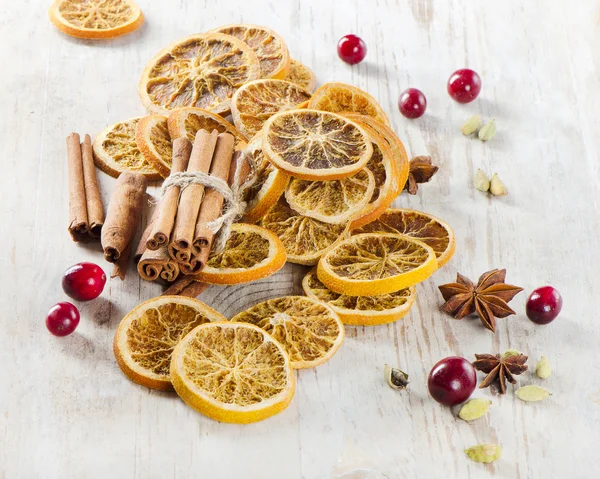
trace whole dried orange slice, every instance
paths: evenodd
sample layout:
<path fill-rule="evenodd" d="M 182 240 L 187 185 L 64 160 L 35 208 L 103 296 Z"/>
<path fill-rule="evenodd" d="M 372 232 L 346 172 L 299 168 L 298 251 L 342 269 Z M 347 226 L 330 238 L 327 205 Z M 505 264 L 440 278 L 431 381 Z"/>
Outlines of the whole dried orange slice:
<path fill-rule="evenodd" d="M 162 390 L 173 390 L 170 378 L 170 365 L 172 352 L 181 339 L 197 326 L 210 322 L 227 320 L 223 316 L 197 299 L 180 296 L 159 296 L 137 306 L 122 319 L 115 333 L 113 345 L 114 354 L 119 366 L 126 376 L 134 382 L 150 388 Z"/>
<path fill-rule="evenodd" d="M 192 35 L 172 43 L 158 53 L 147 65 L 143 72 L 139 87 L 139 93 L 143 104 L 151 113 L 168 114 L 170 110 L 183 107 L 197 107 L 219 114 L 225 115 L 229 113 L 231 97 L 242 84 L 259 78 L 260 68 L 256 55 L 245 43 L 231 36 L 215 33 Z"/>
<path fill-rule="evenodd" d="M 190 407 L 215 420 L 231 423 L 251 423 L 265 419 L 284 410 L 290 403 L 295 391 L 295 378 L 289 357 L 281 344 L 265 331 L 252 324 L 224 322 L 220 323 L 209 323 L 199 326 L 189 333 L 176 347 L 171 364 L 171 379 L 176 392 Z"/>
<path fill-rule="evenodd" d="M 298 61 L 293 59 L 292 58 L 290 65 L 290 69 L 286 78 L 284 79 L 299 86 L 310 92 L 313 92 L 316 85 L 316 78 L 313 72 L 307 67 Z"/>
<path fill-rule="evenodd" d="M 261 302 L 231 318 L 231 322 L 249 323 L 262 328 L 279 342 L 289 355 L 292 368 L 298 369 L 314 367 L 326 363 L 337 351 L 344 340 L 344 327 L 336 313 L 324 303 L 314 299 L 302 296 L 287 296 Z"/>
<path fill-rule="evenodd" d="M 424 281 L 437 269 L 437 261 L 434 251 L 424 243 L 406 236 L 386 233 L 366 233 L 353 236 L 339 243 L 321 257 L 317 270 L 318 277 L 326 287 L 337 293 L 353 296 L 371 296 L 392 293 Z"/>
<path fill-rule="evenodd" d="M 284 245 L 287 255 L 288 262 L 306 265 L 315 265 L 323 254 L 348 235 L 348 224 L 329 224 L 301 215 L 289 207 L 285 199 L 281 198 L 275 206 L 270 210 L 261 221 L 261 225 L 276 234 Z"/>
<path fill-rule="evenodd" d="M 298 178 L 313 180 L 326 180 L 339 179 L 351 176 L 364 167 L 371 157 L 373 148 L 366 132 L 356 123 L 342 116 L 327 112 L 303 109 L 277 113 L 265 123 L 263 130 L 263 150 L 272 162 L 278 167 Z"/>
<path fill-rule="evenodd" d="M 389 126 L 384 124 L 372 117 L 353 113 L 343 115 L 360 124 L 371 134 L 382 138 L 390 150 L 395 164 L 398 171 L 398 178 L 397 182 L 399 195 L 403 190 L 409 174 L 409 162 L 407 154 L 403 144 L 394 131 Z"/>
<path fill-rule="evenodd" d="M 352 231 L 352 234 L 369 233 L 389 233 L 406 235 L 421 241 L 431 247 L 436 255 L 439 268 L 448 262 L 452 257 L 455 251 L 455 238 L 453 230 L 448 224 L 432 215 L 418 211 L 407 209 L 387 209 L 377 220 Z"/>
<path fill-rule="evenodd" d="M 247 83 L 238 89 L 232 98 L 231 113 L 235 125 L 247 138 L 251 138 L 261 130 L 265 122 L 277 112 L 296 109 L 301 104 L 310 99 L 311 93 L 298 86 L 284 80 L 264 79 Z"/>
<path fill-rule="evenodd" d="M 254 223 L 263 218 L 270 208 L 274 206 L 284 192 L 289 182 L 289 176 L 279 169 L 275 167 L 265 156 L 262 149 L 262 137 L 258 134 L 249 143 L 243 151 L 243 157 L 253 160 L 256 170 L 256 178 L 253 184 L 243 191 L 243 199 L 246 203 L 246 208 L 243 219 L 247 223 Z"/>
<path fill-rule="evenodd" d="M 137 146 L 149 164 L 164 178 L 168 177 L 170 173 L 172 160 L 172 143 L 168 128 L 167 117 L 160 115 L 148 115 L 140 120 L 137 125 L 135 137 Z"/>
<path fill-rule="evenodd" d="M 141 26 L 144 21 L 144 17 L 138 6 L 132 0 L 55 0 L 50 8 L 49 13 L 50 20 L 58 29 L 67 34 L 75 37 L 87 39 L 109 39 L 132 32 Z"/>
<path fill-rule="evenodd" d="M 199 108 L 188 107 L 173 110 L 168 117 L 168 127 L 171 138 L 174 140 L 181 137 L 186 137 L 193 143 L 197 132 L 202 129 L 208 132 L 216 130 L 220 133 L 228 132 L 234 136 L 234 145 L 236 149 L 240 149 L 246 146 L 246 138 L 230 123 L 221 116 Z"/>
<path fill-rule="evenodd" d="M 136 137 L 136 130 L 141 118 L 134 118 L 129 120 L 117 123 L 108 127 L 97 135 L 93 143 L 93 149 L 95 162 L 96 166 L 106 173 L 116 178 L 123 172 L 131 172 L 143 174 L 150 180 L 158 180 L 163 178 L 157 171 L 148 161 L 137 146 Z"/>
<path fill-rule="evenodd" d="M 373 173 L 366 167 L 353 176 L 339 180 L 319 181 L 304 180 L 296 178 L 292 179 L 285 192 L 286 199 L 291 208 L 301 214 L 323 222 L 336 224 L 347 223 L 363 209 L 371 199 L 375 188 L 375 179 Z"/>
<path fill-rule="evenodd" d="M 329 82 L 324 84 L 315 91 L 309 103 L 308 108 L 338 113 L 346 113 L 353 112 L 372 117 L 389 126 L 389 120 L 387 116 L 376 100 L 366 92 L 351 85 L 335 82 Z"/>
<path fill-rule="evenodd" d="M 318 279 L 315 268 L 303 277 L 302 286 L 304 291 L 308 296 L 327 303 L 338 315 L 343 323 L 347 325 L 364 326 L 380 325 L 399 320 L 408 313 L 416 298 L 416 288 L 412 286 L 392 293 L 373 296 L 350 296 L 333 292 Z"/>
<path fill-rule="evenodd" d="M 227 241 L 224 250 L 219 253 L 211 253 L 205 266 L 196 276 L 196 280 L 210 284 L 236 284 L 249 282 L 269 276 L 278 270 L 285 264 L 286 256 L 284 245 L 275 234 L 259 226 L 240 223 L 232 224 L 231 235 Z"/>
<path fill-rule="evenodd" d="M 282 37 L 272 30 L 261 26 L 247 24 L 223 25 L 212 32 L 220 33 L 232 36 L 242 41 L 250 47 L 256 55 L 260 64 L 260 78 L 267 78 L 282 79 L 286 77 L 290 67 L 290 59 L 288 49 Z"/>

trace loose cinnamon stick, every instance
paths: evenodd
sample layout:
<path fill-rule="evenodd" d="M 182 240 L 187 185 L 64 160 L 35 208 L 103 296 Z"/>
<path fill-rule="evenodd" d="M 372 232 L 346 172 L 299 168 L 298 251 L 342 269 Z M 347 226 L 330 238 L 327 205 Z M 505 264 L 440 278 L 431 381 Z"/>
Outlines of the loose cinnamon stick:
<path fill-rule="evenodd" d="M 82 153 L 79 134 L 72 132 L 67 137 L 67 152 L 69 183 L 69 208 L 70 222 L 68 230 L 72 237 L 73 241 L 80 242 L 89 241 L 88 228 L 88 222 L 86 200 L 83 168 Z"/>
<path fill-rule="evenodd" d="M 193 184 L 184 189 L 181 195 L 169 248 L 169 255 L 180 264 L 189 263 L 192 258 L 191 245 L 194 237 L 195 227 L 198 216 L 204 190 L 204 185 Z M 214 130 L 210 134 L 203 130 L 199 130 L 195 138 L 187 170 L 189 172 L 199 172 L 208 173 L 217 141 L 218 132 Z"/>
<path fill-rule="evenodd" d="M 111 198 L 105 223 L 102 229 L 101 240 L 105 259 L 109 262 L 118 264 L 118 272 L 116 268 L 114 272 L 123 277 L 125 269 L 125 265 L 131 250 L 131 244 L 140 220 L 147 183 L 146 177 L 140 174 L 128 173 L 123 173 L 118 177 L 116 188 Z"/>
<path fill-rule="evenodd" d="M 195 298 L 199 295 L 209 286 L 208 284 L 196 281 L 192 276 L 183 276 L 173 283 L 162 295 L 178 295 Z"/>
<path fill-rule="evenodd" d="M 93 238 L 100 238 L 101 230 L 104 223 L 104 212 L 100 195 L 93 155 L 92 145 L 90 136 L 86 134 L 84 141 L 81 146 L 83 170 L 84 188 L 86 196 L 86 201 L 88 225 L 89 235 Z"/>
<path fill-rule="evenodd" d="M 175 221 L 178 205 L 180 190 L 179 186 L 171 186 L 166 192 L 157 207 L 158 211 L 155 223 L 146 241 L 146 247 L 151 250 L 157 250 L 163 246 L 168 246 Z M 192 144 L 187 138 L 183 137 L 173 141 L 173 150 L 171 174 L 183 172 L 187 169 L 192 149 Z"/>

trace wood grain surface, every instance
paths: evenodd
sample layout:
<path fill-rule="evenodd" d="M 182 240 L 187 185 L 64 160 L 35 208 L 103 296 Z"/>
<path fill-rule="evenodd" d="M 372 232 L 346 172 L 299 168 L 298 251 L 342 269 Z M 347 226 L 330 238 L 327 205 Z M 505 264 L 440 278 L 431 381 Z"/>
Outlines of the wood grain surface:
<path fill-rule="evenodd" d="M 246 0 L 212 1 L 138 0 L 147 20 L 134 34 L 103 42 L 82 41 L 62 34 L 47 19 L 48 0 L 3 1 L 0 6 L 1 121 L 0 132 L 0 226 L 1 295 L 0 366 L 0 479 L 59 478 L 363 479 L 446 478 L 593 478 L 600 472 L 600 322 L 598 318 L 600 171 L 600 6 L 594 1 L 562 2 L 555 0 L 489 2 L 414 0 Z M 65 338 L 51 337 L 44 325 L 45 312 L 56 302 L 67 300 L 60 286 L 61 273 L 71 264 L 90 259 L 110 270 L 98 247 L 72 244 L 68 234 L 68 186 L 64 137 L 71 131 L 95 135 L 108 124 L 145 114 L 136 91 L 143 66 L 161 47 L 185 35 L 236 22 L 263 24 L 277 30 L 287 41 L 292 55 L 316 71 L 319 83 L 331 80 L 347 82 L 366 90 L 379 100 L 411 156 L 430 154 L 441 170 L 414 198 L 403 194 L 394 205 L 427 211 L 446 220 L 455 230 L 458 248 L 452 261 L 418 288 L 418 299 L 409 316 L 395 324 L 373 328 L 348 327 L 346 341 L 335 357 L 319 369 L 299 371 L 296 395 L 288 410 L 264 422 L 243 426 L 221 424 L 195 413 L 174 395 L 145 389 L 129 382 L 118 369 L 112 353 L 112 337 L 119 320 L 138 303 L 161 293 L 161 287 L 142 281 L 132 270 L 125 281 L 110 280 L 101 298 L 80 306 L 83 320 L 75 333 Z M 519 402 L 512 386 L 503 398 L 481 389 L 474 395 L 494 401 L 487 417 L 468 424 L 430 398 L 425 383 L 431 366 L 444 356 L 502 352 L 511 347 L 530 355 L 530 368 L 543 353 L 551 360 L 555 372 L 545 382 L 525 373 L 518 384 L 541 384 L 554 394 L 537 404 Z M 457 270 L 475 280 L 483 271 L 506 266 L 508 282 L 526 288 L 512 303 L 518 315 L 499 320 L 496 335 L 484 330 L 476 319 L 457 321 L 439 311 L 441 299 L 436 286 L 454 280 Z M 200 298 L 228 317 L 263 299 L 297 292 L 305 268 L 288 265 L 277 275 L 249 285 L 209 288 Z M 529 322 L 523 312 L 527 293 L 548 282 L 562 291 L 565 304 L 561 317 L 545 328 Z M 467 65 L 483 76 L 482 96 L 469 105 L 458 105 L 446 94 L 446 82 L 451 72 Z M 352 68 L 337 59 L 335 42 L 346 33 L 358 33 L 368 44 L 367 60 Z M 429 109 L 423 118 L 410 121 L 399 115 L 396 104 L 399 92 L 412 85 L 427 95 Z M 475 113 L 497 120 L 498 134 L 487 144 L 461 136 L 460 125 Z M 476 168 L 499 173 L 510 193 L 504 198 L 489 198 L 471 186 Z M 462 452 L 471 445 L 490 442 L 502 445 L 503 457 L 491 466 L 472 462 Z M 400 367 L 412 376 L 408 391 L 397 392 L 385 385 L 382 372 L 385 362 Z M 106 206 L 115 181 L 100 172 L 101 195 Z"/>

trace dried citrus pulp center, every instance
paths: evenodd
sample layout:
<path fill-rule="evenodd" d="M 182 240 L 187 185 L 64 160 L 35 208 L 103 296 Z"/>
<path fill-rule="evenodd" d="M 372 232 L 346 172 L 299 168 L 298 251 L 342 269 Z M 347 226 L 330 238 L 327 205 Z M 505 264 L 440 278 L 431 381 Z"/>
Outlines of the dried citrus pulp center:
<path fill-rule="evenodd" d="M 390 233 L 406 235 L 421 241 L 431 247 L 436 255 L 439 268 L 448 262 L 454 254 L 455 248 L 455 240 L 452 228 L 440 219 L 428 214 L 417 211 L 405 209 L 389 209 L 375 221 L 355 230 L 352 231 L 353 234 L 365 233 Z"/>
<path fill-rule="evenodd" d="M 106 173 L 114 177 L 118 177 L 121 173 L 126 171 L 143 174 L 152 180 L 161 179 L 160 175 L 148 161 L 138 147 L 136 140 L 136 129 L 141 118 L 134 118 L 108 127 L 97 135 L 93 143 L 93 150 L 96 165 Z"/>
<path fill-rule="evenodd" d="M 147 161 L 162 177 L 166 178 L 170 174 L 172 159 L 172 144 L 170 135 L 168 130 L 167 117 L 160 115 L 150 115 L 141 119 L 137 124 L 135 137 L 137 146 Z"/>
<path fill-rule="evenodd" d="M 231 321 L 249 323 L 253 324 L 263 329 L 280 342 L 289 355 L 292 368 L 308 368 L 322 364 L 332 357 L 339 348 L 344 338 L 344 330 L 343 325 L 335 312 L 323 303 L 311 298 L 300 296 L 288 296 L 262 302 L 233 317 Z"/>
<path fill-rule="evenodd" d="M 142 12 L 132 0 L 55 0 L 50 9 L 49 14 L 52 23 L 63 32 L 76 37 L 88 39 L 102 39 L 116 37 L 133 31 L 143 24 L 144 18 Z"/>
<path fill-rule="evenodd" d="M 360 212 L 371 199 L 375 188 L 375 179 L 373 173 L 367 168 L 363 168 L 354 176 L 340 180 L 316 181 L 293 179 L 290 183 L 285 193 L 286 200 L 293 209 L 303 215 L 311 217 L 327 223 L 339 224 L 348 222 Z"/>
<path fill-rule="evenodd" d="M 278 79 L 285 78 L 289 70 L 290 62 L 288 50 L 286 45 L 282 38 L 274 31 L 261 26 L 244 24 L 222 26 L 212 31 L 232 36 L 242 41 L 252 49 L 256 55 L 260 64 L 260 76 L 263 78 L 274 78 Z"/>
<path fill-rule="evenodd" d="M 383 233 L 366 233 L 351 237 L 337 244 L 320 259 L 317 271 L 318 276 L 325 286 L 335 292 L 352 296 L 369 296 L 390 293 L 406 288 L 427 279 L 437 268 L 437 262 L 434 251 L 424 243 L 402 235 Z"/>
<path fill-rule="evenodd" d="M 289 262 L 307 265 L 315 265 L 322 255 L 347 235 L 349 224 L 328 224 L 312 218 L 304 216 L 291 209 L 283 198 L 268 212 L 262 220 L 261 225 L 273 232 L 277 235 L 284 245 Z"/>
<path fill-rule="evenodd" d="M 199 326 L 186 336 L 179 344 L 173 354 L 171 365 L 171 378 L 175 389 L 179 395 L 189 406 L 214 419 L 225 422 L 248 423 L 262 420 L 284 410 L 292 399 L 295 389 L 295 380 L 289 357 L 280 343 L 263 330 L 251 324 L 235 323 L 213 323 Z"/>
<path fill-rule="evenodd" d="M 140 99 L 149 111 L 166 115 L 170 110 L 181 107 L 196 107 L 220 114 L 229 113 L 231 98 L 236 90 L 245 83 L 259 78 L 260 70 L 258 60 L 251 48 L 241 41 L 228 35 L 211 33 L 194 35 L 172 43 L 160 52 L 149 62 L 144 71 L 139 86 Z"/>
<path fill-rule="evenodd" d="M 351 176 L 364 167 L 371 157 L 373 148 L 365 131 L 357 124 L 339 115 L 315 110 L 296 110 L 276 114 L 267 121 L 263 129 L 263 151 L 276 166 L 293 175 L 302 179 L 319 180 L 339 179 Z"/>
<path fill-rule="evenodd" d="M 198 325 L 213 321 L 226 321 L 224 317 L 200 301 L 180 296 L 162 296 L 144 302 L 135 308 L 123 318 L 115 334 L 113 346 L 115 356 L 121 369 L 130 380 L 147 387 L 164 390 L 172 390 L 169 371 L 172 352 L 180 340 Z"/>
<path fill-rule="evenodd" d="M 304 291 L 308 296 L 326 303 L 336 312 L 344 324 L 353 325 L 370 326 L 388 323 L 400 319 L 408 313 L 416 298 L 416 290 L 414 286 L 391 293 L 373 296 L 350 296 L 333 292 L 326 287 L 318 278 L 315 270 L 311 270 L 303 279 L 302 286 Z"/>
<path fill-rule="evenodd" d="M 209 132 L 216 130 L 220 133 L 228 132 L 234 136 L 235 148 L 240 149 L 246 146 L 246 138 L 230 123 L 221 116 L 199 108 L 190 107 L 174 109 L 168 116 L 168 127 L 170 135 L 173 140 L 182 137 L 187 137 L 193 144 L 197 131 L 202 130 Z"/>
<path fill-rule="evenodd" d="M 243 199 L 246 203 L 246 208 L 244 216 L 244 221 L 250 223 L 254 223 L 260 220 L 267 212 L 271 207 L 275 205 L 285 190 L 288 184 L 289 176 L 274 166 L 265 156 L 262 149 L 262 137 L 258 134 L 249 143 L 243 152 L 243 157 L 254 162 L 256 169 L 256 180 L 250 187 L 244 190 Z"/>
<path fill-rule="evenodd" d="M 237 284 L 256 280 L 271 275 L 282 267 L 287 259 L 284 246 L 275 234 L 259 226 L 236 223 L 232 225 L 232 232 L 222 252 L 211 254 L 206 265 L 197 275 L 197 280 L 212 284 Z"/>
<path fill-rule="evenodd" d="M 299 86 L 310 92 L 314 90 L 316 83 L 316 78 L 313 72 L 303 64 L 296 60 L 292 59 L 290 64 L 290 68 L 288 76 L 284 79 Z"/>
<path fill-rule="evenodd" d="M 311 96 L 310 92 L 287 81 L 281 80 L 266 79 L 249 82 L 236 91 L 232 100 L 231 112 L 235 126 L 249 139 L 261 130 L 263 125 L 272 115 L 281 111 L 296 109 L 301 104 L 309 100 Z"/>
<path fill-rule="evenodd" d="M 315 91 L 309 103 L 308 108 L 339 113 L 357 113 L 369 116 L 389 126 L 389 120 L 383 110 L 372 96 L 365 92 L 353 86 L 341 83 L 334 82 L 330 82 L 323 85 Z"/>

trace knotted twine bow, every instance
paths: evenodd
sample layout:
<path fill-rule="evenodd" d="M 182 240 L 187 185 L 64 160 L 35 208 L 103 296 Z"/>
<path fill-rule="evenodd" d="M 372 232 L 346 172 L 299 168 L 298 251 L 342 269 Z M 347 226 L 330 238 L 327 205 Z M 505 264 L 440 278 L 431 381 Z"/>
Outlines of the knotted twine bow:
<path fill-rule="evenodd" d="M 257 182 L 257 170 L 255 160 L 249 155 L 240 155 L 237 162 L 232 186 L 230 187 L 226 181 L 202 172 L 181 172 L 170 175 L 163 183 L 159 197 L 163 197 L 168 189 L 173 186 L 180 186 L 180 195 L 186 187 L 193 185 L 202 185 L 206 188 L 211 188 L 221 194 L 224 200 L 224 204 L 220 217 L 207 223 L 207 228 L 217 237 L 212 246 L 217 253 L 222 252 L 231 234 L 231 225 L 245 213 L 247 204 L 243 199 L 245 192 Z M 250 172 L 242 185 L 241 172 L 244 161 L 249 162 Z"/>

